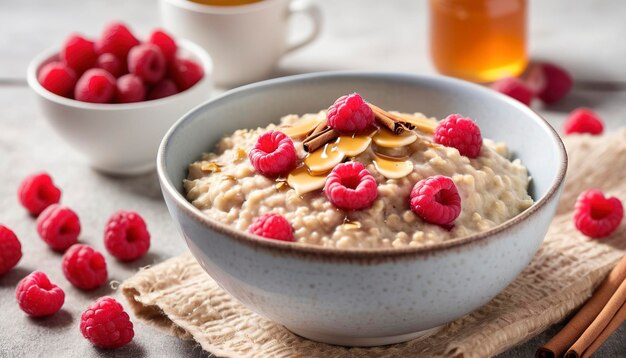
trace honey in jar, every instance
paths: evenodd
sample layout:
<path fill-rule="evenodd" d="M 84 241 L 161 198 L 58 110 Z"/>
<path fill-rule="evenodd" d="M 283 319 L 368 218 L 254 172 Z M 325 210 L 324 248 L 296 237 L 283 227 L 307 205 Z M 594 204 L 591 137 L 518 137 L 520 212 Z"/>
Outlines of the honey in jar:
<path fill-rule="evenodd" d="M 527 0 L 430 0 L 430 45 L 433 62 L 438 71 L 443 74 L 481 83 L 494 81 L 506 76 L 517 76 L 523 72 L 528 62 L 526 48 Z"/>

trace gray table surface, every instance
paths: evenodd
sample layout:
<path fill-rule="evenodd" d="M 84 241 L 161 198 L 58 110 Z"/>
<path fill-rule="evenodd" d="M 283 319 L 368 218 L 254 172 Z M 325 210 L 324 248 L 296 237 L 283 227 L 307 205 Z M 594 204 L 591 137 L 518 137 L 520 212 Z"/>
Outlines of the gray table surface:
<path fill-rule="evenodd" d="M 126 20 L 138 33 L 145 33 L 160 24 L 155 0 L 84 0 L 80 2 L 67 0 L 0 1 L 0 160 L 0 223 L 12 227 L 23 242 L 24 257 L 17 268 L 0 279 L 0 357 L 143 357 L 208 356 L 198 345 L 168 336 L 135 320 L 137 337 L 127 347 L 113 351 L 94 350 L 80 335 L 78 324 L 81 312 L 96 298 L 103 295 L 120 296 L 113 289 L 106 287 L 87 293 L 75 289 L 63 278 L 60 268 L 60 255 L 50 252 L 37 236 L 34 222 L 18 204 L 15 192 L 20 179 L 33 172 L 44 171 L 50 172 L 63 191 L 62 202 L 77 210 L 83 226 L 81 240 L 103 251 L 102 232 L 108 216 L 117 209 L 137 210 L 146 219 L 153 237 L 153 245 L 149 254 L 138 262 L 124 264 L 108 259 L 111 280 L 121 281 L 130 276 L 140 267 L 156 263 L 187 250 L 175 229 L 162 200 L 155 173 L 131 178 L 119 178 L 102 175 L 85 166 L 78 155 L 54 134 L 35 104 L 34 97 L 25 84 L 25 69 L 30 58 L 43 49 L 59 45 L 69 32 L 77 30 L 90 35 L 97 34 L 105 23 L 114 19 Z M 537 105 L 536 109 L 556 127 L 560 127 L 568 112 L 579 105 L 594 108 L 605 120 L 610 131 L 626 123 L 623 114 L 625 99 L 626 67 L 622 65 L 626 52 L 623 36 L 626 31 L 626 2 L 611 1 L 581 2 L 554 0 L 532 2 L 530 14 L 530 46 L 532 57 L 552 60 L 569 68 L 577 81 L 577 87 L 565 101 L 548 108 Z M 428 58 L 426 2 L 405 0 L 392 2 L 346 0 L 319 2 L 326 22 L 320 38 L 308 47 L 283 59 L 277 68 L 275 76 L 315 71 L 340 69 L 388 70 L 418 73 L 434 73 Z M 36 269 L 43 270 L 66 291 L 66 303 L 62 311 L 51 318 L 42 320 L 30 319 L 19 310 L 14 300 L 14 287 L 21 278 Z M 529 341 L 501 355 L 505 357 L 528 357 L 533 355 L 536 347 L 556 333 L 562 325 L 556 325 Z M 599 351 L 597 356 L 626 357 L 626 327 L 622 327 Z M 299 32 L 307 29 L 306 21 L 297 20 L 293 25 Z"/>

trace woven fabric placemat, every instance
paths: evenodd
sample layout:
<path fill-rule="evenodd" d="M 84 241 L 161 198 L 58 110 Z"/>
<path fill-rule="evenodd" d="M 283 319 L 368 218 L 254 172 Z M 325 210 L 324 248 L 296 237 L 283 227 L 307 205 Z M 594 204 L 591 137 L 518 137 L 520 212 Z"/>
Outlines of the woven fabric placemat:
<path fill-rule="evenodd" d="M 626 199 L 626 183 L 621 169 L 626 168 L 626 129 L 608 137 L 572 136 L 565 139 L 570 160 L 565 189 L 555 217 L 546 238 L 530 264 L 513 283 L 489 303 L 468 315 L 447 325 L 437 333 L 429 337 L 395 345 L 369 348 L 348 348 L 313 342 L 292 334 L 280 325 L 254 314 L 227 294 L 203 270 L 190 254 L 182 255 L 141 271 L 120 286 L 137 318 L 180 338 L 196 340 L 205 350 L 218 356 L 233 357 L 357 357 L 393 357 L 420 356 L 484 357 L 495 355 L 526 340 L 562 319 L 589 297 L 595 287 L 626 251 L 626 224 L 609 238 L 599 241 L 585 238 L 573 227 L 572 212 L 574 203 L 579 193 L 591 187 L 597 187 L 609 195 Z"/>

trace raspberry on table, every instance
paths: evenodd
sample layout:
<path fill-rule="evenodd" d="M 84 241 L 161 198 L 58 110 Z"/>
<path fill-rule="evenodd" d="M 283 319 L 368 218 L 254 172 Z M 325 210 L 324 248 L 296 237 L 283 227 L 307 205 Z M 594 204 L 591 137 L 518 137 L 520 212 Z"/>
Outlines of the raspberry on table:
<path fill-rule="evenodd" d="M 339 98 L 329 107 L 327 115 L 329 126 L 341 132 L 357 132 L 363 130 L 371 125 L 375 120 L 373 112 L 371 108 L 358 93 L 353 93 Z"/>
<path fill-rule="evenodd" d="M 64 275 L 72 285 L 84 290 L 90 290 L 98 287 L 105 283 L 108 277 L 106 261 L 103 255 L 89 246 L 84 244 L 75 244 L 68 249 L 64 255 L 62 261 L 62 268 Z"/>
<path fill-rule="evenodd" d="M 148 91 L 147 100 L 153 100 L 171 96 L 177 94 L 178 90 L 176 84 L 170 79 L 164 79 L 158 83 Z"/>
<path fill-rule="evenodd" d="M 149 84 L 154 84 L 160 81 L 165 76 L 166 70 L 166 66 L 165 57 L 158 46 L 151 44 L 142 44 L 131 49 L 128 55 L 128 66 L 129 72 L 139 77 L 145 82 Z"/>
<path fill-rule="evenodd" d="M 84 38 L 81 36 L 76 34 L 72 34 L 66 40 L 61 50 L 60 55 L 61 60 L 68 66 L 72 68 L 77 74 L 81 74 L 95 65 L 98 58 L 98 55 L 95 50 L 94 42 Z"/>
<path fill-rule="evenodd" d="M 534 92 L 520 79 L 516 77 L 505 77 L 493 83 L 491 86 L 492 89 L 515 99 L 529 107 L 534 97 Z"/>
<path fill-rule="evenodd" d="M 267 238 L 283 241 L 294 241 L 293 230 L 290 224 L 282 215 L 270 213 L 261 216 L 255 219 L 253 223 L 249 226 L 248 231 L 253 234 Z"/>
<path fill-rule="evenodd" d="M 99 68 L 92 68 L 85 72 L 78 81 L 75 88 L 75 99 L 81 101 L 95 103 L 110 103 L 114 98 L 116 90 L 116 79 L 108 72 Z"/>
<path fill-rule="evenodd" d="M 27 209 L 30 214 L 37 217 L 44 209 L 51 205 L 59 202 L 61 197 L 61 190 L 55 186 L 49 174 L 45 173 L 38 173 L 26 177 L 20 184 L 18 188 L 18 198 L 23 207 Z"/>
<path fill-rule="evenodd" d="M 38 71 L 38 82 L 47 90 L 57 95 L 65 97 L 71 97 L 77 80 L 76 72 L 63 63 L 58 61 L 54 61 L 46 64 Z"/>
<path fill-rule="evenodd" d="M 482 145 L 482 138 L 480 128 L 469 118 L 464 117 L 459 114 L 451 114 L 437 125 L 433 138 L 434 142 L 449 147 L 456 148 L 460 154 L 470 158 L 475 158 L 479 156 Z"/>
<path fill-rule="evenodd" d="M 111 255 L 123 261 L 128 261 L 137 259 L 143 256 L 148 250 L 150 246 L 150 235 L 145 222 L 141 216 L 135 212 L 131 211 L 118 211 L 111 216 L 105 228 L 104 237 L 104 243 L 107 250 Z"/>
<path fill-rule="evenodd" d="M 101 36 L 95 43 L 95 49 L 98 54 L 111 53 L 116 56 L 121 60 L 125 61 L 131 48 L 132 48 L 140 44 L 140 42 L 131 32 L 125 24 L 117 22 L 114 22 L 109 24 L 105 27 Z"/>
<path fill-rule="evenodd" d="M 18 283 L 15 295 L 20 308 L 29 315 L 35 317 L 40 317 L 53 315 L 60 310 L 64 303 L 65 295 L 64 291 L 59 287 L 50 281 L 48 277 L 45 273 L 36 270 L 24 278 Z"/>
<path fill-rule="evenodd" d="M 161 29 L 157 29 L 152 32 L 148 38 L 147 42 L 155 45 L 159 47 L 164 56 L 167 63 L 172 65 L 176 59 L 177 45 L 173 37 Z"/>
<path fill-rule="evenodd" d="M 128 314 L 124 310 L 121 304 L 111 297 L 101 297 L 89 306 L 81 315 L 80 329 L 83 336 L 95 346 L 104 349 L 112 349 L 121 347 L 127 344 L 133 339 L 134 335 L 133 325 Z"/>
<path fill-rule="evenodd" d="M 78 242 L 78 237 L 81 230 L 80 220 L 76 213 L 68 207 L 53 204 L 44 210 L 37 219 L 36 225 L 39 236 L 55 251 L 64 251 L 74 244 Z"/>
<path fill-rule="evenodd" d="M 201 65 L 196 62 L 192 60 L 177 58 L 172 68 L 172 76 L 178 88 L 181 92 L 186 90 L 190 88 L 202 79 L 204 75 L 204 71 Z"/>
<path fill-rule="evenodd" d="M 323 190 L 332 204 L 338 208 L 346 210 L 359 210 L 369 208 L 378 196 L 378 190 L 376 180 L 366 168 L 359 162 L 348 162 L 336 165 L 328 176 Z"/>
<path fill-rule="evenodd" d="M 22 256 L 21 244 L 14 232 L 7 227 L 0 224 L 0 276 L 6 273 L 16 266 Z"/>
<path fill-rule="evenodd" d="M 580 194 L 576 202 L 574 212 L 574 219 L 575 227 L 583 234 L 591 238 L 603 238 L 612 234 L 619 226 L 622 220 L 624 212 L 621 201 L 615 197 L 605 197 L 601 191 L 596 189 L 590 189 Z"/>
<path fill-rule="evenodd" d="M 582 133 L 586 133 L 594 135 L 602 134 L 604 127 L 602 119 L 593 111 L 587 108 L 578 108 L 570 113 L 564 124 L 564 134 Z"/>
<path fill-rule="evenodd" d="M 543 80 L 542 82 L 543 86 L 536 95 L 545 103 L 550 104 L 557 102 L 567 95 L 570 91 L 573 85 L 573 80 L 569 73 L 563 68 L 551 63 L 544 63 L 540 65 Z"/>
<path fill-rule="evenodd" d="M 440 175 L 436 175 L 422 180 L 415 184 L 410 194 L 410 206 L 412 211 L 424 220 L 430 223 L 440 225 L 451 225 L 460 214 L 461 210 L 461 199 L 456 186 L 452 179 L 448 177 Z"/>
<path fill-rule="evenodd" d="M 270 177 L 274 177 L 287 174 L 296 167 L 297 155 L 293 141 L 286 135 L 279 131 L 271 130 L 264 133 L 258 138 L 257 142 L 253 148 L 249 153 L 249 159 L 256 171 L 265 176 Z"/>
<path fill-rule="evenodd" d="M 113 76 L 117 78 L 125 74 L 126 72 L 126 63 L 121 60 L 114 55 L 110 53 L 104 53 L 97 58 L 96 67 L 104 70 L 108 72 Z"/>
<path fill-rule="evenodd" d="M 137 76 L 133 74 L 127 74 L 118 78 L 116 82 L 116 103 L 128 103 L 139 102 L 144 100 L 146 96 L 146 90 L 143 81 Z"/>

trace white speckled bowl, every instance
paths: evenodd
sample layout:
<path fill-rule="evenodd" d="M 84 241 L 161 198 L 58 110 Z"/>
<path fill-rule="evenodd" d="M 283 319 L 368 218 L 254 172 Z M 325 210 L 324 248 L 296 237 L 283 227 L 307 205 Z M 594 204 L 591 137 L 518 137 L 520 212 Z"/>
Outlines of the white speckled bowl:
<path fill-rule="evenodd" d="M 112 104 L 87 103 L 59 96 L 47 90 L 38 82 L 37 77 L 40 68 L 51 61 L 58 60 L 58 48 L 48 49 L 33 59 L 29 65 L 27 72 L 28 84 L 37 95 L 39 105 L 47 119 L 59 135 L 81 154 L 92 167 L 107 173 L 119 175 L 132 175 L 154 170 L 156 155 L 161 139 L 171 125 L 181 116 L 192 108 L 208 99 L 212 88 L 212 78 L 213 66 L 210 57 L 202 48 L 187 40 L 177 40 L 181 56 L 198 61 L 203 67 L 205 75 L 200 81 L 190 88 L 175 95 L 155 100 L 132 103 Z"/>
<path fill-rule="evenodd" d="M 236 89 L 198 107 L 183 117 L 166 135 L 159 150 L 157 168 L 165 200 L 191 251 L 206 271 L 228 292 L 252 310 L 282 324 L 295 333 L 313 340 L 342 345 L 357 346 L 381 345 L 405 341 L 427 333 L 480 307 L 504 289 L 528 264 L 544 237 L 559 199 L 567 164 L 566 154 L 559 136 L 539 115 L 520 103 L 483 87 L 454 79 L 403 74 L 338 72 L 295 76 L 266 81 Z M 212 149 L 220 137 L 240 128 L 264 126 L 285 114 L 315 112 L 326 107 L 341 95 L 355 91 L 382 107 L 406 112 L 417 111 L 440 118 L 452 113 L 460 112 L 476 120 L 485 137 L 507 142 L 513 154 L 524 162 L 533 178 L 530 190 L 536 203 L 522 214 L 484 233 L 425 247 L 368 251 L 338 250 L 267 240 L 239 231 L 205 216 L 185 199 L 182 187 L 189 163 L 198 159 L 201 153 Z"/>

